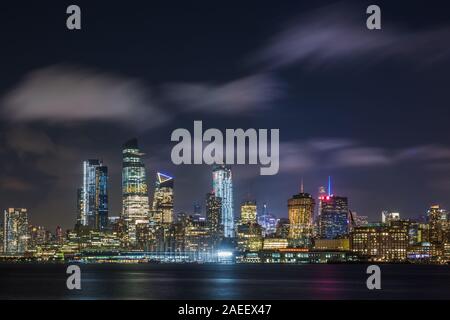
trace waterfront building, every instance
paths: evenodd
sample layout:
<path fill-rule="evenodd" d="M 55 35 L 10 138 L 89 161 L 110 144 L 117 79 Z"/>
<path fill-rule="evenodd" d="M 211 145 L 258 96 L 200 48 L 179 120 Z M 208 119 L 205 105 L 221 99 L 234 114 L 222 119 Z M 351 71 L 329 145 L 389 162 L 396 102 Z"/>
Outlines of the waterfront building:
<path fill-rule="evenodd" d="M 369 225 L 364 227 L 357 227 L 350 233 L 350 247 L 353 253 L 357 254 L 372 261 L 392 262 L 399 261 L 405 261 L 407 257 L 407 251 L 409 243 L 408 233 L 408 229 L 404 227 L 398 226 Z"/>
<path fill-rule="evenodd" d="M 350 242 L 348 238 L 343 238 L 339 239 L 315 239 L 314 242 L 314 250 L 322 250 L 331 251 L 335 250 L 344 251 L 349 251 L 350 249 Z"/>
<path fill-rule="evenodd" d="M 288 247 L 288 240 L 285 238 L 264 238 L 263 243 L 263 250 L 274 250 L 283 249 Z"/>

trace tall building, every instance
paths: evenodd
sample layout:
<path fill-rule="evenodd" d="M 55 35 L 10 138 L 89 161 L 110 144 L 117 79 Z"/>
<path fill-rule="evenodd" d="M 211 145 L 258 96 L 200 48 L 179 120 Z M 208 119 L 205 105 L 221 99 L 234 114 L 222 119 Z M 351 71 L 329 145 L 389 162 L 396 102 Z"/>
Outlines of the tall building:
<path fill-rule="evenodd" d="M 234 237 L 234 224 L 233 201 L 233 195 L 232 174 L 230 166 L 221 165 L 219 166 L 215 166 L 213 170 L 213 189 L 216 196 L 222 198 L 222 205 L 221 224 L 223 225 L 224 233 L 224 237 Z"/>
<path fill-rule="evenodd" d="M 174 220 L 174 202 L 173 195 L 174 181 L 173 177 L 157 172 L 157 176 L 154 195 L 152 210 L 151 222 L 157 225 L 160 224 L 171 224 Z"/>
<path fill-rule="evenodd" d="M 149 224 L 149 206 L 148 189 L 146 179 L 146 175 L 145 166 L 142 158 L 145 155 L 139 150 L 137 139 L 131 139 L 124 144 L 122 153 L 123 157 L 122 176 L 122 218 L 125 224 L 127 238 L 125 242 L 132 244 L 136 244 L 136 224 Z"/>
<path fill-rule="evenodd" d="M 320 238 L 325 239 L 333 239 L 342 237 L 348 235 L 348 211 L 348 201 L 346 197 L 341 197 L 332 195 L 328 195 L 321 198 L 321 210 L 319 220 L 319 232 Z"/>
<path fill-rule="evenodd" d="M 108 171 L 107 167 L 103 165 L 101 161 L 96 159 L 91 159 L 83 162 L 83 177 L 82 188 L 77 190 L 77 195 L 79 212 L 78 223 L 82 226 L 86 227 L 90 229 L 101 230 L 105 229 L 107 225 L 108 209 Z"/>
<path fill-rule="evenodd" d="M 206 218 L 207 224 L 211 233 L 212 237 L 216 239 L 220 239 L 223 235 L 222 214 L 222 199 L 216 196 L 214 192 L 210 192 L 212 193 L 207 193 L 206 198 Z"/>
<path fill-rule="evenodd" d="M 428 213 L 429 229 L 429 242 L 436 244 L 441 244 L 445 242 L 450 242 L 450 222 L 448 219 L 448 212 L 440 207 L 439 205 L 434 205 L 429 208 Z"/>
<path fill-rule="evenodd" d="M 265 202 L 263 205 L 262 214 L 258 216 L 258 223 L 263 229 L 263 234 L 264 236 L 268 236 L 273 234 L 276 232 L 276 228 L 279 220 L 273 215 L 269 213 L 267 204 Z"/>
<path fill-rule="evenodd" d="M 96 213 L 95 230 L 103 231 L 107 229 L 108 221 L 108 214 L 109 210 L 108 201 L 108 168 L 102 165 L 97 167 L 96 174 Z"/>
<path fill-rule="evenodd" d="M 309 245 L 311 238 L 313 234 L 313 228 L 314 210 L 315 202 L 312 196 L 308 193 L 304 193 L 302 183 L 301 192 L 295 195 L 290 199 L 288 201 L 289 229 L 289 238 L 295 241 L 297 245 Z"/>
<path fill-rule="evenodd" d="M 4 247 L 4 253 L 11 254 L 23 254 L 27 250 L 28 240 L 28 216 L 27 209 L 23 208 L 9 208 L 4 211 L 4 239 L 3 243 Z"/>
<path fill-rule="evenodd" d="M 252 223 L 256 223 L 257 221 L 257 207 L 256 202 L 252 201 L 245 201 L 241 206 L 241 217 L 240 222 L 241 224 Z"/>
<path fill-rule="evenodd" d="M 317 214 L 315 218 L 315 222 L 318 223 L 319 218 L 322 206 L 322 200 L 327 194 L 326 190 L 324 186 L 320 186 L 318 192 L 318 203 Z"/>

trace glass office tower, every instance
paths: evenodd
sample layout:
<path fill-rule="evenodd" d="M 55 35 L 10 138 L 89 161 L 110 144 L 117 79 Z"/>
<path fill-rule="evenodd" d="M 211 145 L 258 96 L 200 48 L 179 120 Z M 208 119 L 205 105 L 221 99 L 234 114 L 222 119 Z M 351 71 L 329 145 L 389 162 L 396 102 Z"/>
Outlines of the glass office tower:
<path fill-rule="evenodd" d="M 145 166 L 142 158 L 145 155 L 139 150 L 137 139 L 131 139 L 124 144 L 122 153 L 123 157 L 122 176 L 122 215 L 127 231 L 127 242 L 131 244 L 136 244 L 136 224 L 148 224 L 149 220 L 149 206 L 148 189 L 146 179 L 146 175 Z"/>
<path fill-rule="evenodd" d="M 224 233 L 224 237 L 230 238 L 234 236 L 234 224 L 233 201 L 233 195 L 232 174 L 230 166 L 221 165 L 219 166 L 215 166 L 213 170 L 213 186 L 214 194 L 222 199 L 222 210 L 221 223 L 223 226 Z"/>

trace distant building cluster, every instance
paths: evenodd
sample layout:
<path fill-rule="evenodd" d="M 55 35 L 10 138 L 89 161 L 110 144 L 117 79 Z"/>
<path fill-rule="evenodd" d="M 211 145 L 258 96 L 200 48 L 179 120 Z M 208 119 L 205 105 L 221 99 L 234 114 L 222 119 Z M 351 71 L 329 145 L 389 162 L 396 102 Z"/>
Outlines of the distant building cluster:
<path fill-rule="evenodd" d="M 269 212 L 267 204 L 258 207 L 256 201 L 248 199 L 242 202 L 235 215 L 232 170 L 228 165 L 217 165 L 212 168 L 212 190 L 205 194 L 203 214 L 201 204 L 195 201 L 192 213 L 174 213 L 174 192 L 175 178 L 165 173 L 157 172 L 154 183 L 153 201 L 150 201 L 143 155 L 135 138 L 123 145 L 122 186 L 122 211 L 119 216 L 110 216 L 108 192 L 108 169 L 102 160 L 92 159 L 84 161 L 82 165 L 83 178 L 77 191 L 77 220 L 74 228 L 65 232 L 59 227 L 53 232 L 29 223 L 29 214 L 26 208 L 10 208 L 4 211 L 3 225 L 0 230 L 1 250 L 0 258 L 4 260 L 30 260 L 45 261 L 58 260 L 92 262 L 184 262 L 257 263 L 351 263 L 356 262 L 405 263 L 433 263 L 444 264 L 450 262 L 450 213 L 437 205 L 432 205 L 423 217 L 416 219 L 402 219 L 399 212 L 382 211 L 380 222 L 369 222 L 367 218 L 350 210 L 348 198 L 332 193 L 330 178 L 327 187 L 320 187 L 316 197 L 304 191 L 303 181 L 299 192 L 287 200 L 288 218 L 278 218 Z"/>

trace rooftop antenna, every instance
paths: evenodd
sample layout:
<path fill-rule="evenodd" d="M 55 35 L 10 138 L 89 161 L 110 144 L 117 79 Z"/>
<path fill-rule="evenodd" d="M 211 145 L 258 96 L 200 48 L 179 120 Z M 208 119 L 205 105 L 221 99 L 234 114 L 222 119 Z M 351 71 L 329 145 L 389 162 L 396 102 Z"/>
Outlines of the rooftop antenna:
<path fill-rule="evenodd" d="M 301 183 L 300 192 L 303 193 L 304 193 L 304 188 L 303 177 L 301 177 Z"/>
<path fill-rule="evenodd" d="M 329 176 L 328 179 L 328 196 L 331 196 L 332 195 L 331 190 L 331 176 Z"/>

